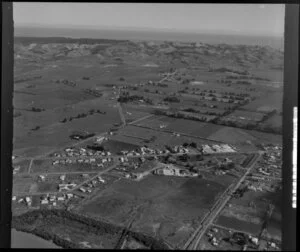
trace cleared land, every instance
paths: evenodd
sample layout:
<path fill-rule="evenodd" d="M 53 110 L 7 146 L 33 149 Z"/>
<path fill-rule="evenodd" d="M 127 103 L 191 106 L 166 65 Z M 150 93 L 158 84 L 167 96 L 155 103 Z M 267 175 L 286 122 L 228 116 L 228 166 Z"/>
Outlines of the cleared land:
<path fill-rule="evenodd" d="M 158 235 L 162 237 L 172 244 L 178 245 L 186 240 L 196 225 L 214 202 L 216 198 L 227 186 L 218 183 L 197 178 L 182 178 L 158 176 L 150 175 L 139 182 L 122 179 L 97 195 L 81 206 L 78 209 L 83 212 L 96 217 L 100 216 L 114 223 L 126 225 L 130 216 L 135 216 L 132 226 L 133 229 L 153 235 Z"/>

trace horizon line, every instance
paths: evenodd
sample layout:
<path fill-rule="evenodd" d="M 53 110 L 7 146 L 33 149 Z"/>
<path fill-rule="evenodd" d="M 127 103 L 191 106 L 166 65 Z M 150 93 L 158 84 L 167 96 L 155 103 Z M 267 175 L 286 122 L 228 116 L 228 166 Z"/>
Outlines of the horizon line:
<path fill-rule="evenodd" d="M 122 26 L 94 25 L 84 25 L 62 24 L 48 24 L 26 23 L 14 23 L 14 28 L 32 28 L 36 27 L 41 28 L 47 28 L 64 29 L 68 28 L 73 29 L 87 28 L 91 30 L 99 30 L 103 29 L 108 30 L 122 30 L 124 31 L 129 30 L 136 31 L 140 31 L 145 29 L 149 31 L 171 32 L 192 33 L 200 34 L 221 35 L 230 35 L 251 36 L 256 36 L 271 37 L 284 38 L 284 33 L 280 34 L 270 33 L 271 34 L 259 33 L 241 33 L 240 31 L 228 30 L 202 30 L 202 31 L 190 29 L 180 29 L 165 27 L 162 28 L 148 27 Z"/>

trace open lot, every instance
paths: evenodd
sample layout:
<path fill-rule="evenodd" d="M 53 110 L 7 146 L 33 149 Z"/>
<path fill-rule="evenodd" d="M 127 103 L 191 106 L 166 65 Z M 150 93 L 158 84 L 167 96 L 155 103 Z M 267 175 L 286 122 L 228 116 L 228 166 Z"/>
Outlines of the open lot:
<path fill-rule="evenodd" d="M 131 216 L 135 217 L 132 225 L 133 229 L 141 231 L 152 235 L 157 234 L 168 240 L 172 244 L 177 245 L 187 239 L 191 232 L 196 227 L 195 224 L 200 221 L 203 216 L 209 208 L 214 202 L 218 194 L 222 192 L 226 186 L 218 183 L 197 178 L 188 179 L 186 178 L 168 177 L 150 175 L 140 182 L 122 179 L 86 202 L 85 204 L 79 207 L 79 210 L 93 216 L 100 216 L 112 222 L 126 225 Z"/>
<path fill-rule="evenodd" d="M 229 202 L 227 207 L 222 211 L 220 215 L 215 222 L 216 224 L 255 235 L 259 235 L 262 229 L 265 219 L 266 214 L 268 207 L 269 202 L 275 206 L 275 209 L 271 216 L 270 220 L 267 227 L 267 238 L 274 238 L 277 240 L 281 240 L 281 213 L 280 215 L 281 207 L 281 202 L 280 198 L 281 192 L 272 192 L 274 193 L 264 191 L 262 192 L 246 191 L 241 198 L 232 198 Z M 249 204 L 253 204 L 253 207 L 249 206 Z"/>

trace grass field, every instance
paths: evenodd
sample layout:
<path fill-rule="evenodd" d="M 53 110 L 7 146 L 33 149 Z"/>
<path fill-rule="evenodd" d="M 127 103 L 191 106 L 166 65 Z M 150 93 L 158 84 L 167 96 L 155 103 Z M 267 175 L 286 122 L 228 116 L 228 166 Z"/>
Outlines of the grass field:
<path fill-rule="evenodd" d="M 97 195 L 83 205 L 79 207 L 80 210 L 93 216 L 100 216 L 107 219 L 112 222 L 126 225 L 130 218 L 130 216 L 134 216 L 133 229 L 154 235 L 156 234 L 166 239 L 172 244 L 178 244 L 183 242 L 189 235 L 194 228 L 196 224 L 214 202 L 218 194 L 224 190 L 225 186 L 214 182 L 196 178 L 189 179 L 183 178 L 156 176 L 150 175 L 139 182 L 127 180 L 121 180 Z"/>
<path fill-rule="evenodd" d="M 273 116 L 264 122 L 263 122 L 262 126 L 265 126 L 273 128 L 282 128 L 282 122 L 283 124 L 282 117 L 281 115 L 275 115 Z"/>
<path fill-rule="evenodd" d="M 32 177 L 24 174 L 25 175 L 23 175 L 16 177 L 13 178 L 13 194 L 22 193 L 33 193 L 37 192 L 37 185 L 35 181 L 35 178 Z"/>
<path fill-rule="evenodd" d="M 279 240 L 280 240 L 281 230 L 281 223 L 280 225 L 281 217 L 281 197 L 280 199 L 281 192 L 276 192 L 272 193 L 264 191 L 262 192 L 247 191 L 242 198 L 233 198 L 229 201 L 229 205 L 223 210 L 218 218 L 214 223 L 227 227 L 258 235 L 261 230 L 265 217 L 268 205 L 269 200 L 275 207 L 274 213 L 272 215 L 267 229 L 269 234 L 268 233 L 269 238 L 273 236 Z M 255 204 L 255 208 L 249 207 L 249 202 L 253 202 Z"/>

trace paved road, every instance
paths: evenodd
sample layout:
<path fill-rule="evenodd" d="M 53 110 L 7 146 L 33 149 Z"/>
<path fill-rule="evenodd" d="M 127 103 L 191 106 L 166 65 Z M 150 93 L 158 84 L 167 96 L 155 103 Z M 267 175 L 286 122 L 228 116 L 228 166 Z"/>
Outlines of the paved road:
<path fill-rule="evenodd" d="M 218 201 L 217 207 L 212 210 L 198 230 L 196 230 L 197 234 L 195 239 L 192 240 L 189 244 L 185 244 L 184 248 L 190 250 L 197 250 L 199 245 L 199 243 L 203 235 L 206 231 L 208 227 L 212 224 L 215 219 L 231 198 L 232 193 L 236 191 L 240 186 L 241 184 L 245 179 L 247 175 L 248 175 L 255 165 L 257 161 L 261 156 L 261 152 L 252 159 L 246 172 L 245 173 L 236 184 L 235 186 L 230 189 L 225 197 L 221 197 L 220 201 Z"/>

